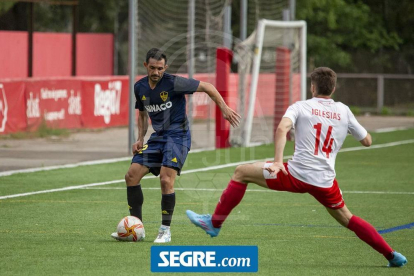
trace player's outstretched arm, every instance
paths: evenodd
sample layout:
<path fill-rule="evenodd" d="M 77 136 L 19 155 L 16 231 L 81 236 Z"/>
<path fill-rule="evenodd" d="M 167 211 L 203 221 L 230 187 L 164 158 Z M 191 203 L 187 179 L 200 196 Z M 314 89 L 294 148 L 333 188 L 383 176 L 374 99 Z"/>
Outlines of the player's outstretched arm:
<path fill-rule="evenodd" d="M 272 174 L 276 174 L 281 170 L 286 175 L 288 174 L 283 164 L 283 154 L 286 143 L 286 138 L 287 134 L 290 130 L 292 128 L 293 124 L 291 119 L 286 117 L 283 117 L 277 128 L 275 136 L 275 159 L 273 164 L 270 167 L 264 168 Z"/>
<path fill-rule="evenodd" d="M 132 146 L 132 152 L 133 154 L 137 154 L 139 150 L 141 150 L 143 146 L 144 142 L 144 138 L 147 132 L 148 128 L 148 115 L 147 111 L 139 111 L 138 124 L 138 139 Z"/>
<path fill-rule="evenodd" d="M 197 89 L 197 92 L 204 92 L 208 94 L 209 96 L 219 107 L 223 115 L 224 119 L 228 120 L 233 127 L 237 127 L 239 125 L 241 117 L 238 113 L 231 109 L 224 101 L 222 97 L 215 87 L 212 84 L 205 82 L 200 81 L 200 83 Z"/>
<path fill-rule="evenodd" d="M 366 136 L 364 139 L 363 139 L 359 141 L 362 145 L 366 147 L 370 147 L 372 143 L 372 138 L 370 134 L 368 132 Z"/>

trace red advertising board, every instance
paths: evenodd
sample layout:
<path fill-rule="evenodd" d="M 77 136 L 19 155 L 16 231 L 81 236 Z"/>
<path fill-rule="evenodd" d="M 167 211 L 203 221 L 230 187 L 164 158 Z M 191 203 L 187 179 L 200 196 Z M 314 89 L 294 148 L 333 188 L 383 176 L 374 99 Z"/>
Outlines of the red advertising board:
<path fill-rule="evenodd" d="M 22 78 L 27 77 L 28 73 L 28 33 L 21 31 L 0 31 L 0 78 Z"/>
<path fill-rule="evenodd" d="M 129 95 L 128 78 L 112 78 L 104 81 L 102 79 L 82 81 L 82 103 L 83 111 L 81 116 L 84 127 L 91 128 L 97 128 L 113 126 L 124 126 L 128 124 L 128 101 Z"/>
<path fill-rule="evenodd" d="M 71 76 L 72 68 L 72 37 L 70 33 L 33 32 L 33 77 L 67 77 Z M 103 33 L 78 33 L 76 47 L 77 54 L 76 59 L 76 76 L 109 76 L 113 74 L 113 46 L 114 48 L 113 34 Z M 13 78 L 24 78 L 28 77 L 28 32 L 24 31 L 0 31 L 0 79 Z"/>
<path fill-rule="evenodd" d="M 193 103 L 193 112 L 192 114 L 194 119 L 202 119 L 215 118 L 215 104 L 206 93 L 202 92 L 201 93 L 193 93 L 192 99 Z M 227 99 L 228 104 L 231 108 L 236 110 L 238 105 L 237 91 L 238 81 L 238 74 L 230 74 L 229 82 L 230 82 L 228 94 Z M 216 81 L 215 75 L 207 73 L 194 74 L 194 79 L 205 82 L 215 85 Z M 189 77 L 183 74 L 182 77 Z"/>
<path fill-rule="evenodd" d="M 0 135 L 3 134 L 29 130 L 35 131 L 43 121 L 51 128 L 101 128 L 117 126 L 126 126 L 128 122 L 128 77 L 124 76 L 118 77 L 70 78 L 26 79 L 19 81 L 0 80 Z M 275 92 L 268 87 L 275 87 L 275 74 L 265 73 L 260 75 L 254 116 L 273 116 Z M 215 106 L 206 93 L 193 93 L 193 118 L 200 119 L 215 118 Z M 230 79 L 228 103 L 231 108 L 237 109 L 238 103 L 237 93 L 238 79 L 238 74 L 230 74 Z M 293 75 L 294 102 L 300 98 L 299 76 Z M 215 77 L 210 74 L 198 74 L 193 78 L 215 84 Z M 137 80 L 145 76 L 137 76 Z M 248 105 L 248 100 L 246 100 L 246 110 Z M 250 78 L 246 81 L 249 85 Z"/>
<path fill-rule="evenodd" d="M 47 126 L 54 128 L 81 128 L 82 99 L 81 96 L 81 81 L 74 79 L 68 80 L 60 79 L 58 80 L 39 80 L 27 81 L 25 90 L 27 111 L 27 125 L 29 130 L 35 130 L 43 122 L 45 122 Z"/>
<path fill-rule="evenodd" d="M 49 33 L 35 32 L 33 35 L 33 77 L 62 77 L 71 76 L 72 67 L 71 60 L 71 53 L 72 49 L 71 34 L 67 33 Z"/>
<path fill-rule="evenodd" d="M 78 33 L 76 42 L 77 46 L 76 67 L 76 76 L 109 76 L 113 75 L 113 52 L 114 41 L 113 34 L 101 33 Z"/>
<path fill-rule="evenodd" d="M 26 130 L 26 118 L 24 100 L 25 97 L 24 92 L 25 86 L 24 82 L 0 82 L 0 134 L 4 134 L 17 132 Z"/>

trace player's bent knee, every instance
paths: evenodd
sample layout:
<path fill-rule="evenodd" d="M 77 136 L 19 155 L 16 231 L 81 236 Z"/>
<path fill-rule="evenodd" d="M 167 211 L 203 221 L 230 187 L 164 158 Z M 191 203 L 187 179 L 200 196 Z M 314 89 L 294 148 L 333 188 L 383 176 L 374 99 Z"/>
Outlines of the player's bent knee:
<path fill-rule="evenodd" d="M 134 180 L 134 178 L 138 178 L 133 176 L 135 175 L 133 175 L 129 170 L 125 175 L 125 181 L 127 185 L 128 186 L 135 185 Z"/>
<path fill-rule="evenodd" d="M 160 182 L 162 187 L 166 187 L 167 188 L 173 185 L 173 182 L 171 177 L 167 176 L 161 176 L 160 178 Z"/>
<path fill-rule="evenodd" d="M 147 172 L 144 170 L 133 168 L 131 167 L 125 175 L 125 181 L 127 185 L 127 186 L 131 186 L 138 185 L 140 182 L 142 178 Z"/>
<path fill-rule="evenodd" d="M 171 177 L 165 176 L 164 177 L 160 177 L 161 188 L 162 194 L 170 194 L 174 192 L 174 181 Z"/>
<path fill-rule="evenodd" d="M 234 172 L 232 179 L 239 182 L 245 182 L 245 166 L 247 165 L 241 165 L 237 166 Z"/>

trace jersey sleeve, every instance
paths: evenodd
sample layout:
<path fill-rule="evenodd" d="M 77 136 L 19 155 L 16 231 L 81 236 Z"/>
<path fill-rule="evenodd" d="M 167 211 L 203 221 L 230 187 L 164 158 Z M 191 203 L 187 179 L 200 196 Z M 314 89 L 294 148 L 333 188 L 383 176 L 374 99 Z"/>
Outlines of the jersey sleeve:
<path fill-rule="evenodd" d="M 178 76 L 175 76 L 174 83 L 174 91 L 179 94 L 190 94 L 194 93 L 197 89 L 199 85 L 200 81 L 194 79 L 190 79 Z"/>
<path fill-rule="evenodd" d="M 290 106 L 289 107 L 283 116 L 284 117 L 291 119 L 293 125 L 293 129 L 294 127 L 299 114 L 299 108 L 298 104 L 294 103 L 296 104 L 294 104 Z"/>
<path fill-rule="evenodd" d="M 134 92 L 136 100 L 135 107 L 135 109 L 139 109 L 140 111 L 144 111 L 144 106 L 139 96 L 139 88 L 138 83 L 135 83 L 134 88 Z"/>
<path fill-rule="evenodd" d="M 347 108 L 348 116 L 348 133 L 352 134 L 354 138 L 358 141 L 360 141 L 366 137 L 367 135 L 367 131 L 357 120 L 352 112 L 349 108 Z"/>

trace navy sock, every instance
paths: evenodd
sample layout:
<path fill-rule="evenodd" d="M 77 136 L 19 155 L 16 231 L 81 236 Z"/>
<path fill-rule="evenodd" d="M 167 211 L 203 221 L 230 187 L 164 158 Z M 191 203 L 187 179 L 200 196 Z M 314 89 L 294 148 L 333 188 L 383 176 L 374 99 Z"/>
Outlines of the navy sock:
<path fill-rule="evenodd" d="M 175 193 L 171 193 L 173 194 L 168 194 L 162 195 L 161 207 L 162 213 L 162 225 L 169 226 L 170 226 L 174 209 L 175 205 Z"/>
<path fill-rule="evenodd" d="M 144 199 L 140 183 L 139 185 L 133 186 L 127 186 L 127 199 L 129 207 L 130 215 L 133 216 L 138 217 L 142 222 L 142 207 Z"/>

